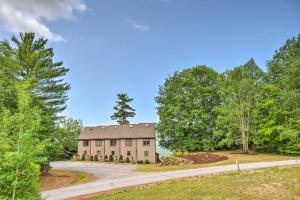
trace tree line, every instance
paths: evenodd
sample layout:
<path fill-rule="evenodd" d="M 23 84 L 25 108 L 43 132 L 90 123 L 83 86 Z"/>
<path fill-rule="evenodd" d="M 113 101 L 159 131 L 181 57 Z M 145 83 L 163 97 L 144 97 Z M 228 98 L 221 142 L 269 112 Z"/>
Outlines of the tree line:
<path fill-rule="evenodd" d="M 202 65 L 189 68 L 176 72 L 165 80 L 164 84 L 159 87 L 159 92 L 156 98 L 159 121 L 157 125 L 158 137 L 161 146 L 175 151 L 197 151 L 230 150 L 242 149 L 245 153 L 251 150 L 259 152 L 270 152 L 296 155 L 300 155 L 300 35 L 287 40 L 283 47 L 278 49 L 271 60 L 267 62 L 267 71 L 262 70 L 252 58 L 244 64 L 220 73 L 209 67 Z"/>
<path fill-rule="evenodd" d="M 0 154 L 0 199 L 40 199 L 39 188 L 38 183 L 40 172 L 46 170 L 49 166 L 49 161 L 69 158 L 77 152 L 77 137 L 81 131 L 82 127 L 82 121 L 70 118 L 62 118 L 59 113 L 66 109 L 67 93 L 71 86 L 63 80 L 68 70 L 61 61 L 53 61 L 54 53 L 53 49 L 47 47 L 47 40 L 42 38 L 36 38 L 34 33 L 21 33 L 19 37 L 12 37 L 11 43 L 6 40 L 0 42 Z"/>

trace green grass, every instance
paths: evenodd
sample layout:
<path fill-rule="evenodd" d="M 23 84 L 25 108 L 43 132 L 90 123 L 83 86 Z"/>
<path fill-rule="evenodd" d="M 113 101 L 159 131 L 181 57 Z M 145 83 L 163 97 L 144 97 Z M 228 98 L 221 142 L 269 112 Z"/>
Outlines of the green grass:
<path fill-rule="evenodd" d="M 280 199 L 285 200 L 300 199 L 300 166 L 296 166 L 292 167 L 281 167 L 238 172 L 233 172 L 207 176 L 197 177 L 185 179 L 169 181 L 134 187 L 112 192 L 98 197 L 91 198 L 90 200 L 115 200 L 119 199 L 126 200 L 144 200 L 179 199 L 177 200 L 188 199 L 215 200 L 227 199 L 234 200 L 251 200 L 256 199 L 263 200 L 267 199 L 278 200 Z"/>
<path fill-rule="evenodd" d="M 88 173 L 76 171 L 76 173 L 75 171 L 76 179 L 71 183 L 73 184 L 77 184 L 89 182 L 89 181 L 91 178 L 89 174 Z"/>
<path fill-rule="evenodd" d="M 228 160 L 220 161 L 215 163 L 203 164 L 196 164 L 178 165 L 162 166 L 158 163 L 155 164 L 141 165 L 141 167 L 136 169 L 136 171 L 145 172 L 156 172 L 165 171 L 180 170 L 196 168 L 201 167 L 217 166 L 235 164 L 237 159 L 240 163 L 261 162 L 274 161 L 285 160 L 289 160 L 300 159 L 300 156 L 287 156 L 275 154 L 259 154 L 255 155 L 239 154 L 232 154 L 229 152 L 224 151 L 220 151 L 218 152 L 212 152 L 215 154 L 224 155 L 228 157 L 229 158 Z"/>

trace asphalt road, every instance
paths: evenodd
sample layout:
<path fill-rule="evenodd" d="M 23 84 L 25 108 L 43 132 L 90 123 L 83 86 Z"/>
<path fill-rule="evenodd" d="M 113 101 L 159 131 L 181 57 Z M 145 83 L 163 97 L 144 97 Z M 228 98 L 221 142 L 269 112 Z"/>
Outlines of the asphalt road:
<path fill-rule="evenodd" d="M 133 173 L 126 177 L 122 177 L 112 178 L 109 180 L 97 180 L 93 182 L 72 186 L 51 190 L 42 192 L 43 197 L 49 200 L 59 200 L 66 199 L 78 196 L 100 192 L 132 186 L 142 184 L 144 184 L 161 181 L 186 177 L 188 177 L 225 172 L 233 171 L 237 170 L 237 165 L 227 165 L 225 166 L 220 166 L 183 170 L 163 172 L 134 174 L 135 172 L 129 172 Z M 257 163 L 240 164 L 240 170 L 245 170 L 263 168 L 279 166 L 294 165 L 300 165 L 300 160 L 289 160 L 287 161 L 261 162 Z M 68 165 L 69 161 L 65 163 Z M 117 173 L 117 170 L 114 171 Z M 64 165 L 63 163 L 60 164 Z"/>

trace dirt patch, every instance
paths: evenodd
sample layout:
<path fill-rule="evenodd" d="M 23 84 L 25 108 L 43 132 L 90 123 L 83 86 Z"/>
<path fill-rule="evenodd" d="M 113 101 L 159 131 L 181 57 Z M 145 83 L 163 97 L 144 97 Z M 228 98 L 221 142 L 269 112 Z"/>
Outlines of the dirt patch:
<path fill-rule="evenodd" d="M 42 191 L 59 188 L 77 184 L 84 182 L 89 182 L 95 180 L 95 177 L 92 176 L 88 174 L 81 172 L 70 171 L 58 170 L 50 170 L 49 172 L 40 176 L 40 181 L 41 189 Z"/>
<path fill-rule="evenodd" d="M 214 154 L 210 153 L 190 153 L 192 154 L 177 155 L 177 157 L 183 158 L 193 162 L 193 164 L 201 164 L 212 163 L 220 161 L 227 160 L 228 158 L 227 156 Z"/>

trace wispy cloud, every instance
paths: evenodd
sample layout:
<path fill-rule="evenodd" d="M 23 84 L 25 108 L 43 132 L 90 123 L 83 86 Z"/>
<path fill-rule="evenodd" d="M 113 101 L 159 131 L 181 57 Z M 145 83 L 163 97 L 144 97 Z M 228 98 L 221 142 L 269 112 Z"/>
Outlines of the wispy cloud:
<path fill-rule="evenodd" d="M 80 0 L 1 0 L 0 7 L 0 28 L 9 32 L 17 33 L 20 32 L 34 32 L 41 36 L 45 37 L 52 41 L 62 41 L 65 39 L 60 35 L 53 32 L 45 23 L 45 21 L 56 21 L 62 18 L 67 19 L 72 19 L 75 17 L 75 13 L 83 13 L 86 9 L 86 5 Z"/>
<path fill-rule="evenodd" d="M 150 26 L 145 24 L 137 24 L 137 23 L 136 21 L 127 19 L 127 21 L 126 19 L 127 23 L 129 23 L 134 29 L 145 32 L 146 31 L 150 30 Z"/>

